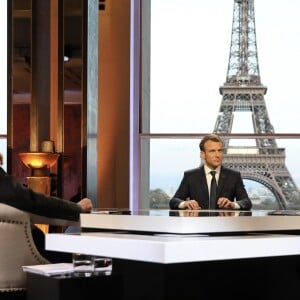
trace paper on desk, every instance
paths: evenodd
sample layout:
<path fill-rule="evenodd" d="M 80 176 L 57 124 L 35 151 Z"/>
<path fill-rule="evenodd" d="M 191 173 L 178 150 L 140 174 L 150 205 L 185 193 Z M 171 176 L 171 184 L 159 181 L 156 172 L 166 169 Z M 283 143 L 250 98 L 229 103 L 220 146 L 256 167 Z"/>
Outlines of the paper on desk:
<path fill-rule="evenodd" d="M 47 264 L 37 265 L 23 266 L 23 271 L 28 272 L 39 274 L 47 276 L 52 276 L 71 273 L 73 272 L 73 264 L 71 263 L 56 263 L 54 264 Z"/>
<path fill-rule="evenodd" d="M 175 234 L 167 233 L 157 233 L 159 234 L 154 234 L 154 236 L 169 237 L 177 237 L 181 238 L 192 237 L 206 237 L 209 235 L 207 234 L 179 234 L 173 233 Z"/>

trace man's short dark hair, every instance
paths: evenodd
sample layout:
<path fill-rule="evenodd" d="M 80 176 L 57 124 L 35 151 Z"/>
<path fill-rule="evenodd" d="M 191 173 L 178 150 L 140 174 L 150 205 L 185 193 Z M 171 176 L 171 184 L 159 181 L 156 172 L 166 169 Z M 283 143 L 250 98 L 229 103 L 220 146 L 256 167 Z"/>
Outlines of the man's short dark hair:
<path fill-rule="evenodd" d="M 222 140 L 218 135 L 214 134 L 209 134 L 205 136 L 204 136 L 200 142 L 199 147 L 201 151 L 205 151 L 205 150 L 204 146 L 207 141 L 219 142 L 223 144 L 223 141 Z"/>

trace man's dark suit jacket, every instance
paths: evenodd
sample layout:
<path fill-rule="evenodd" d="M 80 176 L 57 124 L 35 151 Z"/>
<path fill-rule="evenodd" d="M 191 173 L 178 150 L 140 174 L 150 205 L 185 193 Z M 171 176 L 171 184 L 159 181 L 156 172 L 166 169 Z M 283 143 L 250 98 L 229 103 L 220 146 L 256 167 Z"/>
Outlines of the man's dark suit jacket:
<path fill-rule="evenodd" d="M 185 172 L 183 178 L 175 194 L 169 203 L 170 209 L 178 209 L 178 206 L 181 201 L 186 200 L 192 199 L 197 201 L 202 209 L 209 209 L 209 194 L 207 182 L 205 173 L 203 165 L 199 167 Z M 217 199 L 220 197 L 225 197 L 232 201 L 236 200 L 239 205 L 241 210 L 250 210 L 252 206 L 251 200 L 249 198 L 244 186 L 241 176 L 240 172 L 221 166 L 220 176 L 219 177 L 217 191 Z"/>
<path fill-rule="evenodd" d="M 78 221 L 80 215 L 81 209 L 79 205 L 68 200 L 64 200 L 56 197 L 49 196 L 39 193 L 34 192 L 32 189 L 26 187 L 14 177 L 9 175 L 0 167 L 0 202 L 14 207 L 22 210 L 42 216 L 53 218 L 69 220 L 74 221 Z"/>

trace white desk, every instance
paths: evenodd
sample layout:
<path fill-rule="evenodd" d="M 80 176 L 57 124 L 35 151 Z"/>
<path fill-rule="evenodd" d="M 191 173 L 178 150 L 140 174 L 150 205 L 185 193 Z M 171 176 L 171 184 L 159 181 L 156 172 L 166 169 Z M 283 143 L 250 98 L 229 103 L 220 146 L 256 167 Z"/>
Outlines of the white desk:
<path fill-rule="evenodd" d="M 249 212 L 243 212 L 242 216 L 236 216 L 241 212 L 233 211 L 222 212 L 223 216 L 216 216 L 213 211 L 181 211 L 182 215 L 178 216 L 179 211 L 159 210 L 149 210 L 127 215 L 103 212 L 91 214 L 81 214 L 81 229 L 90 231 L 103 230 L 113 230 L 113 232 L 82 232 L 81 235 L 51 234 L 46 236 L 46 249 L 65 252 L 80 252 L 89 254 L 156 263 L 175 263 L 203 261 L 266 257 L 300 254 L 300 235 L 291 235 L 277 234 L 281 231 L 300 230 L 300 216 L 268 216 L 266 211 L 253 211 L 249 217 Z M 209 236 L 209 233 L 218 234 L 229 234 L 225 236 Z M 246 232 L 256 232 L 251 234 L 243 234 Z M 270 232 L 271 234 L 262 233 L 262 231 Z M 190 213 L 194 215 L 187 217 Z"/>
<path fill-rule="evenodd" d="M 115 288 L 122 291 L 122 300 L 135 300 L 208 299 L 216 299 L 224 297 L 224 292 L 230 294 L 230 299 L 243 299 L 243 295 L 247 295 L 247 299 L 292 299 L 297 294 L 300 283 L 299 273 L 300 259 L 300 236 L 286 235 L 257 235 L 213 237 L 190 237 L 186 238 L 110 233 L 90 233 L 86 232 L 79 235 L 53 234 L 46 234 L 46 249 L 69 252 L 79 252 L 96 255 L 113 257 L 113 274 L 121 277 L 122 283 L 116 284 Z"/>
<path fill-rule="evenodd" d="M 198 237 L 174 237 L 111 233 L 90 233 L 86 232 L 79 235 L 71 234 L 46 234 L 46 249 L 71 253 L 76 252 L 122 259 L 165 264 L 176 263 L 208 261 L 265 257 L 296 255 L 300 255 L 300 236 L 294 235 L 260 235 L 226 236 L 210 237 L 206 236 Z"/>
<path fill-rule="evenodd" d="M 299 230 L 300 216 L 264 216 L 199 217 L 191 217 L 185 218 L 160 215 L 154 216 L 138 216 L 106 214 L 92 215 L 82 215 L 81 224 L 84 230 L 103 230 L 98 232 L 83 232 L 79 234 L 46 234 L 46 249 L 65 252 L 80 252 L 93 255 L 108 256 L 113 258 L 113 274 L 121 276 L 123 284 L 115 288 L 121 288 L 123 292 L 123 300 L 141 299 L 145 300 L 192 299 L 213 299 L 224 297 L 224 292 L 229 294 L 231 299 L 242 299 L 244 294 L 250 299 L 257 299 L 259 290 L 259 299 L 292 299 L 297 294 L 300 283 L 300 235 L 280 234 L 271 231 L 284 230 Z M 227 236 L 212 236 L 202 233 L 204 228 L 217 232 L 228 232 Z M 198 236 L 183 237 L 183 233 L 196 233 L 202 232 Z M 179 232 L 180 236 L 170 236 L 168 231 Z M 262 233 L 265 225 L 270 233 Z M 163 234 L 151 234 L 152 231 L 157 232 L 166 232 Z M 260 233 L 246 233 L 251 229 Z M 102 232 L 110 229 L 114 232 Z M 123 231 L 118 234 L 117 229 Z"/>

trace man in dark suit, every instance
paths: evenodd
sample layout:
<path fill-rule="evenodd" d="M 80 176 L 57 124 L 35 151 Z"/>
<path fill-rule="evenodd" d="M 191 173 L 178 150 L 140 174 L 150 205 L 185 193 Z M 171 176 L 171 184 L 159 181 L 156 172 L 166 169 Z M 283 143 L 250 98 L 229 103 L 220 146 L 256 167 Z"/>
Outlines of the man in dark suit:
<path fill-rule="evenodd" d="M 14 177 L 7 174 L 1 166 L 0 168 L 0 202 L 30 213 L 51 218 L 68 220 L 73 221 L 79 221 L 80 213 L 90 213 L 93 207 L 92 202 L 89 198 L 84 198 L 76 203 L 67 200 L 52 196 L 48 196 L 44 194 L 35 192 L 31 189 L 25 186 Z M 56 262 L 60 260 L 56 253 L 52 253 L 52 251 L 45 251 L 44 246 L 44 233 L 35 226 L 32 226 L 32 232 L 34 241 L 38 249 L 43 256 L 53 262 Z M 0 152 L 0 167 L 3 163 L 3 157 Z"/>
<path fill-rule="evenodd" d="M 252 208 L 252 204 L 245 189 L 240 172 L 222 166 L 223 152 L 223 142 L 218 135 L 212 134 L 204 136 L 199 145 L 200 149 L 200 155 L 204 163 L 199 167 L 191 170 L 185 171 L 181 182 L 175 194 L 169 203 L 170 209 L 224 209 L 249 210 Z M 214 171 L 217 183 L 216 194 L 216 198 L 214 204 L 210 198 L 210 194 L 211 180 L 212 176 L 211 171 Z"/>

